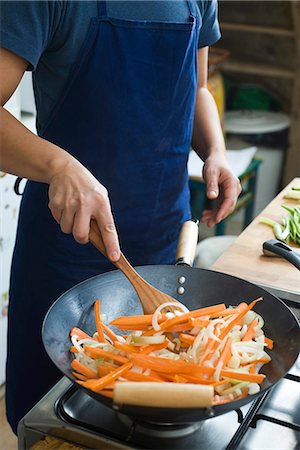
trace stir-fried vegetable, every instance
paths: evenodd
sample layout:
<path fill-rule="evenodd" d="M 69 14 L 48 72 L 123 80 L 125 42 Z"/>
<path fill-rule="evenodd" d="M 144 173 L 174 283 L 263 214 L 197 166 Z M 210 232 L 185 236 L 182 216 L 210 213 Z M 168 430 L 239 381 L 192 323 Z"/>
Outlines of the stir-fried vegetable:
<path fill-rule="evenodd" d="M 96 331 L 92 337 L 75 327 L 70 332 L 72 344 L 71 351 L 74 357 L 71 363 L 72 373 L 79 384 L 100 394 L 113 398 L 115 383 L 130 382 L 174 383 L 210 386 L 214 393 L 213 404 L 225 403 L 258 392 L 266 375 L 259 373 L 260 368 L 271 359 L 264 348 L 273 349 L 273 341 L 265 336 L 262 328 L 264 324 L 263 318 L 252 309 L 261 297 L 248 304 L 242 303 L 237 307 L 227 307 L 221 304 L 190 311 L 182 304 L 174 313 L 160 313 L 168 304 L 160 306 L 153 315 L 118 317 L 110 323 L 121 330 L 127 330 L 127 334 L 117 334 L 101 320 L 100 309 L 100 300 L 96 301 L 94 307 Z"/>
<path fill-rule="evenodd" d="M 288 213 L 287 215 L 283 216 L 281 224 L 271 219 L 263 217 L 260 217 L 260 222 L 267 225 L 272 226 L 275 237 L 279 240 L 286 243 L 293 242 L 300 245 L 300 206 L 293 207 L 289 207 L 285 205 L 281 205 Z"/>

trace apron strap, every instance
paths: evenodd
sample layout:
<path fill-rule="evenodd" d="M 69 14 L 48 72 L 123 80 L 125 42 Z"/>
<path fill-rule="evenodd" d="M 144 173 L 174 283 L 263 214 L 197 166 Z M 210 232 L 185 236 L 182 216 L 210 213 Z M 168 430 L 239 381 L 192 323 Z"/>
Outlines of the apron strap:
<path fill-rule="evenodd" d="M 101 1 L 97 1 L 98 12 L 98 16 L 103 17 L 107 17 L 107 12 L 106 1 L 104 0 L 99 0 Z"/>
<path fill-rule="evenodd" d="M 195 6 L 193 0 L 187 0 L 187 2 L 189 10 L 191 16 L 196 17 L 195 8 Z"/>

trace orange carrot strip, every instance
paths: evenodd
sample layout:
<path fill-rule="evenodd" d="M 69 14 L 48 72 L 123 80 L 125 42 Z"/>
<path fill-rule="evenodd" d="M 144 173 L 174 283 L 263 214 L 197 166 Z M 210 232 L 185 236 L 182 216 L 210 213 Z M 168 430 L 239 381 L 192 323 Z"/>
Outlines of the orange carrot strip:
<path fill-rule="evenodd" d="M 265 374 L 254 374 L 239 372 L 231 370 L 223 369 L 220 374 L 222 378 L 223 377 L 230 378 L 238 380 L 253 382 L 260 384 L 265 378 Z"/>
<path fill-rule="evenodd" d="M 187 383 L 188 381 L 184 376 L 176 374 L 176 375 L 173 376 L 173 381 L 177 383 Z"/>
<path fill-rule="evenodd" d="M 241 309 L 240 313 L 236 315 L 233 320 L 231 320 L 225 328 L 223 328 L 219 336 L 219 337 L 222 341 L 224 338 L 234 326 L 241 323 L 243 318 L 245 314 L 253 308 L 257 302 L 262 300 L 262 297 L 259 298 L 253 301 L 248 305 L 245 306 L 244 302 L 239 305 L 239 309 Z"/>
<path fill-rule="evenodd" d="M 112 342 L 114 342 L 118 341 L 118 338 L 116 334 L 106 325 L 102 322 L 101 321 L 101 325 L 104 330 L 109 338 L 110 338 Z"/>
<path fill-rule="evenodd" d="M 166 330 L 168 328 L 175 325 L 181 324 L 189 320 L 189 318 L 195 318 L 201 316 L 207 315 L 211 313 L 217 312 L 226 309 L 225 304 L 218 304 L 220 305 L 209 306 L 211 307 L 206 307 L 196 310 L 188 312 L 170 319 L 165 320 L 160 326 L 160 331 Z M 153 334 L 154 333 L 158 331 L 153 330 Z"/>
<path fill-rule="evenodd" d="M 108 389 L 103 389 L 105 390 L 102 390 L 98 393 L 104 396 L 109 398 L 113 398 L 113 391 Z"/>
<path fill-rule="evenodd" d="M 132 362 L 128 362 L 119 367 L 113 371 L 97 380 L 77 381 L 78 384 L 80 384 L 88 389 L 90 389 L 95 392 L 99 392 L 114 381 L 119 377 L 126 373 L 132 366 Z"/>
<path fill-rule="evenodd" d="M 93 339 L 93 338 L 80 329 L 76 327 L 72 328 L 72 329 L 70 333 L 70 336 L 77 335 L 79 340 L 84 339 Z"/>
<path fill-rule="evenodd" d="M 262 358 L 252 361 L 252 365 L 254 362 L 254 364 L 259 363 L 267 363 L 271 361 L 271 358 Z M 239 365 L 243 366 L 248 365 L 248 363 L 242 363 Z"/>
<path fill-rule="evenodd" d="M 78 351 L 76 347 L 74 346 L 73 345 L 70 349 L 70 352 L 73 353 L 78 353 Z"/>
<path fill-rule="evenodd" d="M 213 351 L 214 351 L 215 347 L 219 345 L 219 342 L 218 342 L 211 338 L 208 338 L 208 339 L 205 349 L 204 347 L 204 352 L 199 362 L 200 365 L 202 365 L 205 361 L 209 359 L 209 357 Z"/>
<path fill-rule="evenodd" d="M 91 358 L 96 359 L 103 357 L 103 358 L 107 359 L 111 359 L 123 364 L 127 363 L 130 360 L 127 358 L 109 351 L 104 350 L 99 348 L 95 348 L 90 346 L 85 346 L 85 353 L 87 353 Z"/>
<path fill-rule="evenodd" d="M 107 363 L 105 363 L 100 365 L 99 365 L 97 369 L 98 377 L 104 377 L 102 376 L 106 375 L 116 369 L 116 367 L 111 364 Z"/>
<path fill-rule="evenodd" d="M 143 346 L 140 347 L 140 349 L 139 353 L 142 354 L 148 354 L 152 352 L 158 351 L 162 349 L 167 348 L 168 344 L 168 342 L 167 341 L 160 344 L 151 344 Z"/>
<path fill-rule="evenodd" d="M 254 319 L 250 324 L 247 331 L 242 339 L 242 341 L 250 341 L 254 338 L 255 334 L 255 330 L 254 329 L 257 324 L 258 324 L 258 320 L 256 319 Z"/>
<path fill-rule="evenodd" d="M 194 376 L 187 374 L 183 374 L 184 378 L 189 382 L 195 384 L 202 384 L 209 385 L 214 383 L 214 380 L 211 378 L 202 378 L 195 376 Z"/>
<path fill-rule="evenodd" d="M 78 361 L 79 360 L 74 359 L 71 363 L 71 367 L 76 371 L 90 379 L 91 378 L 97 378 L 97 374 L 96 371 L 86 367 L 85 365 Z"/>
<path fill-rule="evenodd" d="M 274 341 L 272 339 L 265 337 L 265 342 L 267 345 L 265 346 L 269 349 L 273 349 Z"/>
<path fill-rule="evenodd" d="M 215 318 L 227 316 L 238 314 L 240 312 L 238 308 L 227 308 L 222 311 L 210 314 L 210 318 Z"/>
<path fill-rule="evenodd" d="M 149 375 L 146 375 L 139 373 L 131 371 L 128 371 L 123 377 L 128 380 L 131 381 L 148 381 L 159 382 L 163 382 L 163 380 L 157 378 L 157 377 Z"/>
<path fill-rule="evenodd" d="M 114 343 L 114 347 L 125 352 L 134 353 L 140 353 L 139 347 L 131 345 L 121 342 L 117 341 L 115 342 Z"/>
<path fill-rule="evenodd" d="M 152 322 L 153 314 L 146 314 L 148 315 L 128 316 L 122 316 L 117 318 L 110 322 L 111 325 L 117 326 L 121 325 L 122 326 L 138 325 L 145 326 L 152 326 Z M 163 314 L 162 315 L 158 317 L 158 323 L 160 323 L 166 320 L 166 316 L 167 315 Z"/>
<path fill-rule="evenodd" d="M 225 344 L 217 361 L 215 365 L 215 367 L 218 367 L 223 368 L 228 362 L 231 356 L 231 349 L 232 341 L 231 337 L 228 337 Z"/>
<path fill-rule="evenodd" d="M 106 340 L 103 332 L 101 320 L 100 311 L 100 301 L 101 300 L 97 299 L 94 304 L 94 312 L 96 325 L 97 333 L 97 338 L 99 342 L 106 342 Z"/>
<path fill-rule="evenodd" d="M 182 333 L 179 335 L 179 339 L 182 340 L 180 341 L 189 345 L 192 345 L 194 342 L 196 338 L 195 336 L 190 335 Z"/>
<path fill-rule="evenodd" d="M 146 355 L 132 354 L 131 358 L 134 363 L 140 367 L 147 369 L 148 368 L 155 371 L 165 373 L 167 374 L 172 373 L 178 373 L 185 374 L 183 373 L 194 374 L 201 374 L 206 373 L 210 374 L 215 371 L 213 368 L 204 366 L 205 367 L 201 367 L 193 363 L 180 360 L 172 360 L 165 358 L 153 356 Z"/>
<path fill-rule="evenodd" d="M 251 363 L 249 369 L 249 373 L 254 374 L 252 373 L 256 373 L 256 365 L 255 363 Z"/>
<path fill-rule="evenodd" d="M 207 327 L 210 323 L 210 321 L 209 319 L 195 318 L 190 318 L 189 321 L 191 328 L 199 328 L 197 327 L 203 328 Z"/>
<path fill-rule="evenodd" d="M 74 371 L 72 371 L 70 372 L 74 375 L 73 376 L 80 380 L 85 381 L 87 380 L 87 377 L 81 374 Z"/>

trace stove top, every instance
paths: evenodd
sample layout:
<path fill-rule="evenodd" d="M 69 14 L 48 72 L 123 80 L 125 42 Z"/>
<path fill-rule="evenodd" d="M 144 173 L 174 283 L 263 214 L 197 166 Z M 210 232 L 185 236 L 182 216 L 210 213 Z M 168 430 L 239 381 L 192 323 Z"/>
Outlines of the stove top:
<path fill-rule="evenodd" d="M 91 398 L 64 377 L 21 421 L 19 427 L 19 450 L 30 449 L 34 443 L 45 436 L 52 436 L 77 445 L 85 449 L 156 449 L 227 450 L 240 449 L 244 450 L 273 449 L 295 450 L 300 448 L 300 356 L 289 374 L 261 397 L 238 410 L 196 423 L 182 426 L 174 425 L 160 425 L 135 421 L 126 416 L 120 414 Z"/>

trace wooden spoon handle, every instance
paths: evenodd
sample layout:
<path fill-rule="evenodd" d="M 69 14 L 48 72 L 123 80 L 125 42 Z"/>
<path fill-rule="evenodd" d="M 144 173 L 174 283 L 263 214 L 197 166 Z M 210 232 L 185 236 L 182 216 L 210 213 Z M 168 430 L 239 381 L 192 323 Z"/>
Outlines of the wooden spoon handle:
<path fill-rule="evenodd" d="M 131 265 L 122 252 L 121 251 L 119 260 L 115 261 L 111 261 L 116 267 L 120 269 L 129 280 L 133 283 L 141 279 L 141 278 Z M 89 238 L 92 243 L 105 257 L 109 259 L 107 255 L 106 249 L 103 240 L 100 230 L 95 220 L 91 220 Z"/>

